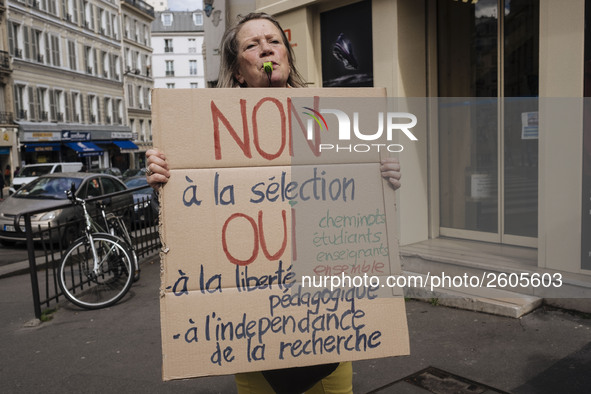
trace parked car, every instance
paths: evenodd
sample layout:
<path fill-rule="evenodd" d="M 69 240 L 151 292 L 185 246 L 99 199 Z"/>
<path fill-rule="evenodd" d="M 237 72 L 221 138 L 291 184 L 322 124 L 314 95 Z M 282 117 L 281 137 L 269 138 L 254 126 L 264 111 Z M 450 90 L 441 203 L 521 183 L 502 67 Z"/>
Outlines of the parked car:
<path fill-rule="evenodd" d="M 122 178 L 122 173 L 120 169 L 115 167 L 110 167 L 106 168 L 92 169 L 88 172 L 94 173 L 98 173 L 111 175 L 116 177 L 120 179 Z"/>
<path fill-rule="evenodd" d="M 146 168 L 141 168 L 139 169 L 128 169 L 124 171 L 123 175 L 123 179 L 125 180 L 132 177 L 141 176 L 145 176 L 146 174 Z"/>
<path fill-rule="evenodd" d="M 81 235 L 81 225 L 82 211 L 80 207 L 72 205 L 64 208 L 51 209 L 68 202 L 66 192 L 74 184 L 77 196 L 84 199 L 100 196 L 128 189 L 119 179 L 110 175 L 78 172 L 79 173 L 60 173 L 44 175 L 23 186 L 0 205 L 0 243 L 5 245 L 27 240 L 25 233 L 16 231 L 14 221 L 16 216 L 25 212 L 46 208 L 46 211 L 31 216 L 31 223 L 35 234 L 39 228 L 42 232 L 33 239 L 38 240 L 48 240 L 52 242 L 62 241 L 62 245 L 66 246 Z M 114 211 L 120 214 L 131 209 L 133 202 L 133 197 L 129 193 L 110 198 L 111 202 L 108 208 L 109 211 Z M 24 218 L 20 219 L 20 227 L 24 231 Z M 89 207 L 91 212 L 96 210 L 93 203 Z M 55 230 L 46 231 L 50 227 Z"/>
<path fill-rule="evenodd" d="M 83 164 L 79 162 L 71 162 L 69 163 L 49 163 L 25 165 L 18 173 L 13 180 L 12 187 L 8 190 L 11 195 L 22 186 L 34 180 L 41 175 L 64 172 L 76 172 L 81 170 Z"/>
<path fill-rule="evenodd" d="M 148 184 L 145 176 L 137 176 L 126 179 L 124 182 L 129 189 L 145 186 L 145 187 L 134 192 L 133 191 L 134 207 L 134 215 L 136 223 L 139 222 L 145 222 L 154 223 L 158 221 L 159 208 L 157 199 L 152 188 Z"/>

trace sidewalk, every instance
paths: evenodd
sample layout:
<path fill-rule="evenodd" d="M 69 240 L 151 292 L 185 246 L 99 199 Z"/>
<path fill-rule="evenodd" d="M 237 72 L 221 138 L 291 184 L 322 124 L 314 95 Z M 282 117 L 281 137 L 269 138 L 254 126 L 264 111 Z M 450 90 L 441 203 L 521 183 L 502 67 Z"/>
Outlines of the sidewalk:
<path fill-rule="evenodd" d="M 235 393 L 233 376 L 213 377 L 181 381 L 162 382 L 158 294 L 159 284 L 159 261 L 156 257 L 142 265 L 142 277 L 121 302 L 111 308 L 94 311 L 80 310 L 63 302 L 51 321 L 36 327 L 25 327 L 26 323 L 34 318 L 30 284 L 28 274 L 0 279 L 0 301 L 2 316 L 0 323 L 0 345 L 3 355 L 0 365 L 0 392 L 5 393 Z M 411 344 L 411 356 L 354 362 L 354 393 L 429 393 L 424 389 L 401 380 L 431 366 L 451 374 L 447 377 L 439 371 L 428 371 L 414 378 L 439 393 L 454 392 L 441 389 L 464 385 L 466 393 L 497 392 L 526 393 L 588 393 L 591 380 L 591 318 L 558 310 L 540 308 L 520 319 L 502 317 L 433 305 L 409 300 L 406 304 Z"/>

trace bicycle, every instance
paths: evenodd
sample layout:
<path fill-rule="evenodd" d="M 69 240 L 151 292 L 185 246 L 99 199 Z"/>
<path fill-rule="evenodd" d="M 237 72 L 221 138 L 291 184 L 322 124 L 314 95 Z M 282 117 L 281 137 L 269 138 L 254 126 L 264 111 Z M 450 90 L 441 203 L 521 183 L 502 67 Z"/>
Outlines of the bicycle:
<path fill-rule="evenodd" d="M 133 281 L 139 279 L 139 266 L 130 235 L 121 217 L 105 213 L 106 204 L 100 202 L 98 206 L 106 226 L 106 230 L 94 222 L 86 206 L 86 201 L 75 196 L 73 188 L 66 193 L 71 202 L 82 207 L 85 222 L 84 235 L 73 242 L 66 251 L 58 269 L 58 282 L 63 294 L 69 301 L 78 306 L 87 309 L 97 309 L 107 307 L 115 304 L 127 293 L 131 286 Z"/>

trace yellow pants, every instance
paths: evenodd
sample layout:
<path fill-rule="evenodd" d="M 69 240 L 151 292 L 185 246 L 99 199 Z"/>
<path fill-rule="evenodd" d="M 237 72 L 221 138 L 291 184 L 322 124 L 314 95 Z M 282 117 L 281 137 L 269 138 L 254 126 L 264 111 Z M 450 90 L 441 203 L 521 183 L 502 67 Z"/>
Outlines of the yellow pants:
<path fill-rule="evenodd" d="M 352 362 L 344 362 L 339 364 L 335 371 L 312 387 L 306 394 L 352 394 Z M 275 393 L 261 372 L 235 374 L 235 379 L 237 386 L 238 394 L 273 394 Z"/>

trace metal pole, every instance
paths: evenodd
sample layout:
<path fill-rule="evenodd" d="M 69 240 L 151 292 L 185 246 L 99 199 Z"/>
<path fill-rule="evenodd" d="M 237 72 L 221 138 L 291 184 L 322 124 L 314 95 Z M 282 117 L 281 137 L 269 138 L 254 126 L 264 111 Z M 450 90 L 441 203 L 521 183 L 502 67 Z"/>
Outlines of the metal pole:
<path fill-rule="evenodd" d="M 24 214 L 25 224 L 25 228 L 27 241 L 27 245 L 29 264 L 29 268 L 31 280 L 32 292 L 34 304 L 34 312 L 37 319 L 41 319 L 41 312 L 39 290 L 38 280 L 37 276 L 35 255 L 33 237 L 32 227 L 30 218 L 30 214 Z"/>

